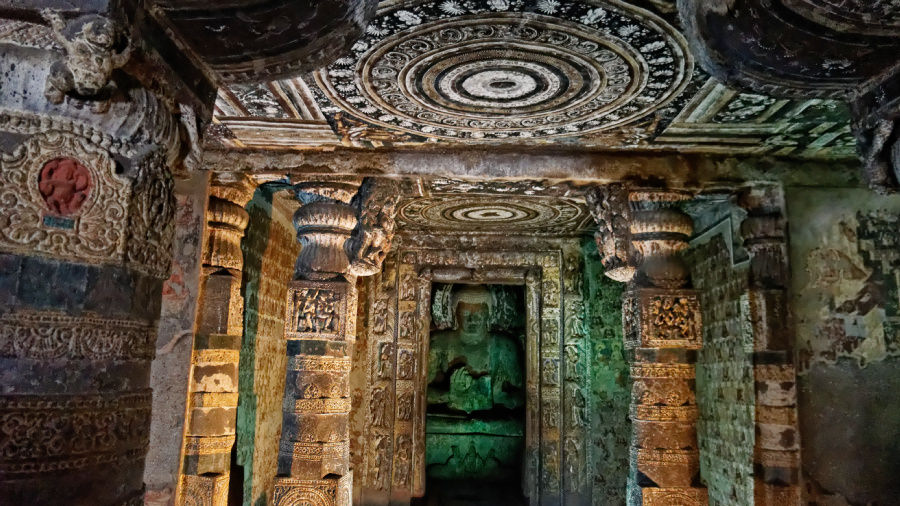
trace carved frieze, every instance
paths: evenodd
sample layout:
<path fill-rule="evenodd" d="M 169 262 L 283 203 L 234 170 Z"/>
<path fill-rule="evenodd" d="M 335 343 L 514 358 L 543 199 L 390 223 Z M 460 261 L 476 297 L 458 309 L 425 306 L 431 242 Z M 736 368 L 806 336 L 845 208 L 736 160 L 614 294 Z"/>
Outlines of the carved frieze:
<path fill-rule="evenodd" d="M 82 468 L 102 464 L 116 464 L 142 459 L 148 442 L 148 430 L 150 421 L 151 395 L 149 391 L 116 393 L 72 395 L 23 395 L 9 394 L 0 396 L 0 433 L 8 435 L 0 440 L 0 473 L 41 473 Z"/>
<path fill-rule="evenodd" d="M 341 340 L 347 337 L 346 321 L 347 301 L 347 287 L 346 283 L 295 281 L 290 286 L 288 290 L 288 317 L 285 324 L 285 339 L 321 338 Z"/>
<path fill-rule="evenodd" d="M 154 327 L 142 321 L 101 318 L 95 315 L 72 316 L 45 312 L 29 312 L 8 313 L 0 316 L 0 356 L 12 358 L 46 360 L 54 359 L 150 361 L 153 357 L 156 334 Z"/>
<path fill-rule="evenodd" d="M 626 345 L 633 347 L 660 348 L 675 348 L 698 349 L 702 346 L 702 318 L 697 294 L 690 290 L 678 290 L 638 289 L 627 294 L 625 298 L 634 299 L 629 302 L 638 308 L 634 311 L 636 333 L 626 334 Z"/>

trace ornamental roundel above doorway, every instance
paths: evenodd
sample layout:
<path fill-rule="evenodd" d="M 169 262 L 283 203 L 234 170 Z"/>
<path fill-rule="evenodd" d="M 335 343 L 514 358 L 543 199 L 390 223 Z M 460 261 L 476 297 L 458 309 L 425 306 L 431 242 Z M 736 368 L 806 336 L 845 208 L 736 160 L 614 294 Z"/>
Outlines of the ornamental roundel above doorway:
<path fill-rule="evenodd" d="M 492 141 L 570 137 L 618 128 L 650 117 L 680 93 L 690 80 L 694 68 L 684 38 L 664 21 L 648 11 L 616 0 L 563 2 L 558 0 L 384 1 L 364 37 L 354 45 L 351 54 L 315 74 L 324 113 L 347 114 L 390 131 L 437 140 Z"/>

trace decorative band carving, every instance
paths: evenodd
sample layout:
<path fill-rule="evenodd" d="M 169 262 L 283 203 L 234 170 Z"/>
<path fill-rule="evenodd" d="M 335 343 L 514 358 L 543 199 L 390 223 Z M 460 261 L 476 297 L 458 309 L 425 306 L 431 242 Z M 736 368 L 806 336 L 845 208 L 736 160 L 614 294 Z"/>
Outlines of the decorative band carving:
<path fill-rule="evenodd" d="M 198 392 L 191 395 L 191 406 L 195 408 L 206 408 L 237 407 L 239 394 L 236 392 Z"/>
<path fill-rule="evenodd" d="M 206 455 L 226 453 L 230 453 L 235 441 L 235 435 L 215 437 L 187 437 L 185 442 L 184 455 Z"/>
<path fill-rule="evenodd" d="M 666 449 L 662 450 L 656 449 L 649 449 L 637 448 L 636 453 L 637 461 L 639 466 L 643 466 L 647 464 L 682 465 L 695 465 L 699 460 L 699 450 Z"/>
<path fill-rule="evenodd" d="M 295 413 L 322 414 L 332 414 L 349 413 L 351 409 L 351 398 L 333 398 L 311 399 L 297 399 L 295 402 Z"/>
<path fill-rule="evenodd" d="M 4 473 L 41 473 L 69 469 L 75 469 L 98 464 L 131 461 L 142 459 L 147 448 L 151 406 L 151 392 L 147 390 L 138 393 L 83 395 L 0 395 L 0 471 Z"/>
<path fill-rule="evenodd" d="M 650 378 L 673 379 L 695 379 L 695 366 L 692 364 L 671 364 L 649 363 L 643 364 L 635 364 L 631 366 L 631 376 L 635 378 Z"/>
<path fill-rule="evenodd" d="M 704 506 L 708 504 L 708 494 L 706 489 L 700 488 L 642 488 L 643 506 Z M 783 504 L 781 503 L 772 503 L 775 504 Z"/>
<path fill-rule="evenodd" d="M 3 315 L 0 319 L 0 356 L 12 358 L 46 360 L 61 358 L 93 360 L 121 360 L 126 361 L 153 360 L 156 335 L 154 326 L 138 321 L 101 318 L 94 315 L 70 316 L 60 313 L 24 311 Z"/>
<path fill-rule="evenodd" d="M 182 475 L 183 497 L 183 504 L 186 506 L 227 506 L 228 502 L 229 473 L 210 475 Z"/>
<path fill-rule="evenodd" d="M 637 420 L 656 421 L 680 421 L 689 422 L 697 420 L 698 416 L 698 409 L 696 405 L 682 406 L 655 406 L 633 405 L 632 410 L 633 417 Z"/>
<path fill-rule="evenodd" d="M 218 349 L 201 349 L 193 351 L 192 364 L 219 363 L 238 363 L 240 353 L 238 350 Z"/>
<path fill-rule="evenodd" d="M 318 356 L 302 355 L 300 356 L 294 356 L 289 358 L 288 369 L 298 371 L 344 372 L 350 372 L 352 363 L 349 357 L 336 357 Z"/>
<path fill-rule="evenodd" d="M 290 448 L 287 453 L 291 454 L 295 460 L 320 461 L 326 459 L 343 459 L 349 452 L 349 441 L 340 441 L 338 442 L 289 442 Z"/>

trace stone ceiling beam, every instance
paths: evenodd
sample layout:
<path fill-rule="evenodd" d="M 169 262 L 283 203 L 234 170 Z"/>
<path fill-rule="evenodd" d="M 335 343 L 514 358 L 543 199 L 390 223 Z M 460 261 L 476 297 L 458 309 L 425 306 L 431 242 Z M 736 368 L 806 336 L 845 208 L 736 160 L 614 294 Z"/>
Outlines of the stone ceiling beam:
<path fill-rule="evenodd" d="M 253 172 L 261 182 L 281 179 L 286 175 L 299 178 L 314 176 L 383 175 L 466 178 L 575 180 L 595 183 L 628 180 L 662 180 L 685 186 L 705 186 L 753 181 L 776 181 L 788 186 L 859 186 L 859 161 L 831 162 L 769 158 L 740 158 L 723 156 L 681 155 L 666 153 L 640 155 L 617 152 L 585 152 L 554 150 L 508 150 L 496 149 L 432 149 L 371 151 L 344 149 L 330 151 L 206 150 L 203 165 L 210 171 L 224 170 Z"/>

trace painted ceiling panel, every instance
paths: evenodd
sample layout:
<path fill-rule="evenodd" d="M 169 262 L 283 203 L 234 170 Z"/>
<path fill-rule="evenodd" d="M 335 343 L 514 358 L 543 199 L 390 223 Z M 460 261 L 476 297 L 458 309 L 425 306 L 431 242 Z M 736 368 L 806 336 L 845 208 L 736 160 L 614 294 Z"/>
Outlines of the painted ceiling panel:
<path fill-rule="evenodd" d="M 790 155 L 809 158 L 852 158 L 856 147 L 849 128 L 849 115 L 844 104 L 822 100 L 792 101 L 738 92 L 716 82 L 697 68 L 677 27 L 674 2 L 568 1 L 546 0 L 385 1 L 364 35 L 346 55 L 327 67 L 296 79 L 220 90 L 215 120 L 232 133 L 219 136 L 227 146 L 281 149 L 329 148 L 338 145 L 374 148 L 416 144 L 556 146 L 596 149 Z"/>

